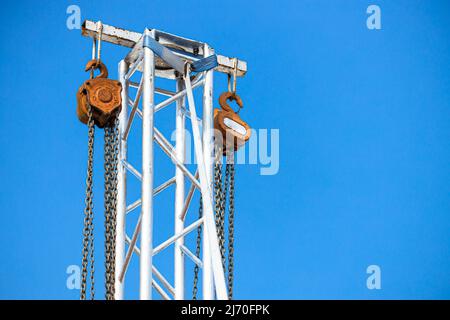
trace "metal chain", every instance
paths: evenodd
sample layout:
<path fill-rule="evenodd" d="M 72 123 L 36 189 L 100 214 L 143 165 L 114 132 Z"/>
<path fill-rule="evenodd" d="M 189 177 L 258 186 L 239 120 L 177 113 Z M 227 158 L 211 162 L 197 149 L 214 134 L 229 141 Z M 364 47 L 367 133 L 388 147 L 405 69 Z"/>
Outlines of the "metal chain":
<path fill-rule="evenodd" d="M 216 146 L 215 152 L 214 171 L 214 206 L 216 227 L 218 236 L 222 260 L 223 267 L 225 272 L 225 248 L 224 219 L 225 215 L 224 210 L 224 205 L 222 181 L 222 171 L 221 169 L 222 165 L 221 161 L 222 155 L 222 149 Z M 198 275 L 199 269 L 197 265 L 194 268 L 193 300 L 197 300 L 198 286 Z M 197 227 L 197 232 L 196 255 L 199 258 L 201 247 L 201 227 Z M 203 211 L 202 198 L 200 195 L 199 214 L 199 218 L 203 216 Z"/>
<path fill-rule="evenodd" d="M 117 117 L 112 125 L 105 127 L 104 151 L 105 163 L 104 161 L 105 177 L 104 205 L 105 207 L 105 285 L 106 289 L 105 296 L 106 300 L 114 300 L 115 288 L 115 244 L 116 224 L 117 194 L 117 176 L 118 154 L 118 147 L 119 139 L 118 134 Z"/>
<path fill-rule="evenodd" d="M 226 169 L 229 173 L 229 180 L 230 178 L 229 187 L 229 213 L 228 220 L 229 224 L 228 229 L 228 289 L 229 299 L 231 300 L 233 296 L 234 272 L 234 219 L 235 203 L 234 199 L 235 191 L 235 174 L 234 153 L 229 154 L 231 155 L 227 155 L 227 169 Z"/>
<path fill-rule="evenodd" d="M 229 200 L 228 207 L 229 214 L 228 219 L 228 292 L 230 301 L 233 296 L 234 270 L 234 219 L 235 203 L 234 199 L 235 193 L 235 174 L 234 153 L 233 151 L 226 154 L 226 158 L 225 175 L 222 180 L 222 164 L 221 159 L 223 154 L 221 148 L 216 148 L 216 155 L 214 165 L 214 193 L 215 215 L 215 219 L 223 267 L 225 272 L 226 262 L 225 233 L 225 227 L 227 195 Z M 196 265 L 194 269 L 193 300 L 197 300 L 199 267 Z M 197 229 L 196 256 L 200 258 L 201 242 L 201 234 L 202 230 L 200 226 Z M 199 219 L 203 214 L 202 197 L 200 197 L 199 212 Z"/>
<path fill-rule="evenodd" d="M 111 231 L 110 227 L 111 223 L 111 207 L 110 180 L 111 161 L 110 158 L 111 152 L 111 148 L 110 127 L 105 127 L 104 130 L 104 213 L 105 219 L 104 221 L 105 235 L 105 296 L 106 300 L 110 300 L 111 290 L 111 281 L 110 277 L 111 273 L 111 257 L 110 253 L 111 249 L 111 238 L 110 240 Z"/>
<path fill-rule="evenodd" d="M 90 230 L 89 234 L 90 252 L 90 299 L 94 301 L 95 295 L 95 272 L 94 241 L 94 225 L 93 200 L 92 191 L 91 189 L 91 194 L 90 201 L 91 203 L 90 208 L 91 206 L 90 215 Z M 92 179 L 92 174 L 91 176 L 91 181 Z M 92 186 L 91 184 L 91 188 L 92 190 Z M 93 148 L 92 151 L 93 153 Z"/>
<path fill-rule="evenodd" d="M 194 269 L 193 291 L 193 300 L 197 300 L 198 287 L 199 267 L 196 263 Z M 202 229 L 201 224 L 197 229 L 196 247 L 196 251 L 195 253 L 197 258 L 200 258 L 201 242 Z M 199 210 L 199 220 L 203 215 L 203 209 L 202 198 L 200 195 Z"/>
<path fill-rule="evenodd" d="M 111 180 L 112 186 L 111 190 L 112 192 L 111 203 L 111 207 L 112 211 L 110 219 L 111 219 L 111 240 L 112 238 L 111 251 L 112 263 L 111 268 L 112 272 L 111 277 L 112 295 L 112 299 L 114 299 L 115 293 L 115 269 L 116 249 L 116 245 L 115 241 L 116 237 L 117 212 L 118 176 L 119 152 L 119 145 L 120 141 L 119 134 L 119 112 L 114 120 L 114 125 L 112 129 L 113 138 L 112 149 L 112 173 Z"/>
<path fill-rule="evenodd" d="M 90 261 L 90 299 L 93 300 L 95 296 L 94 269 L 94 236 L 93 213 L 93 164 L 94 142 L 95 130 L 91 107 L 89 103 L 87 103 L 88 119 L 88 156 L 87 167 L 86 190 L 84 217 L 83 242 L 82 259 L 82 274 L 80 296 L 80 300 L 86 300 L 88 265 Z M 88 263 L 88 255 L 90 260 Z"/>
<path fill-rule="evenodd" d="M 221 255 L 222 261 L 222 265 L 225 272 L 225 254 L 226 256 L 225 247 L 225 230 L 224 226 L 225 216 L 225 199 L 224 190 L 222 184 L 222 165 L 221 161 L 222 155 L 222 150 L 218 147 L 216 151 L 217 152 L 215 161 L 214 166 L 214 187 L 215 195 L 214 193 L 215 211 L 215 218 L 217 233 Z"/>

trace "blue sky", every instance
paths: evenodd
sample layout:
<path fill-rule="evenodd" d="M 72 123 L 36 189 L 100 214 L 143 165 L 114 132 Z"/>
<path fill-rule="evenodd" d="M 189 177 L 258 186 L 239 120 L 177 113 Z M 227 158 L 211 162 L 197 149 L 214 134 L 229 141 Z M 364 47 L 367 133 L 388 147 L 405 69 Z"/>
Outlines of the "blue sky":
<path fill-rule="evenodd" d="M 220 54 L 240 57 L 248 62 L 249 74 L 238 82 L 238 88 L 246 106 L 241 115 L 255 128 L 280 129 L 280 165 L 278 175 L 262 176 L 258 165 L 242 165 L 237 168 L 236 257 L 235 298 L 314 299 L 450 299 L 450 124 L 450 26 L 448 1 L 402 0 L 392 1 L 332 0 L 260 1 L 256 4 L 248 1 L 131 1 L 125 9 L 123 1 L 15 1 L 4 4 L 2 11 L 0 140 L 2 148 L 0 155 L 0 203 L 2 210 L 0 228 L 0 298 L 39 298 L 78 299 L 78 292 L 66 288 L 66 266 L 80 263 L 83 201 L 86 160 L 86 128 L 77 121 L 75 94 L 78 87 L 86 78 L 83 68 L 90 55 L 91 42 L 75 30 L 66 29 L 66 8 L 72 4 L 80 5 L 82 17 L 137 31 L 150 27 L 210 43 Z M 102 297 L 102 134 L 98 130 L 95 157 L 96 171 L 97 279 L 98 297 Z M 117 77 L 117 63 L 128 51 L 124 48 L 103 44 L 103 56 L 112 77 Z M 379 4 L 382 14 L 382 30 L 368 30 L 366 8 L 371 4 Z M 382 272 L 382 290 L 368 290 L 366 268 L 373 264 L 379 265 Z M 155 205 L 155 215 L 170 214 L 172 190 Z M 137 277 L 130 275 L 126 290 L 127 298 L 137 298 Z M 216 98 L 226 87 L 225 75 L 216 75 Z M 161 228 L 155 236 L 157 241 L 171 230 L 161 217 Z M 158 261 L 161 270 L 169 270 L 169 252 Z M 171 174 L 167 162 L 158 172 L 158 181 Z M 130 158 L 139 159 L 138 149 L 131 147 Z M 170 128 L 170 112 L 167 121 L 160 119 L 160 126 Z M 135 257 L 129 270 L 136 271 L 137 261 Z M 138 188 L 130 184 L 130 194 Z"/>

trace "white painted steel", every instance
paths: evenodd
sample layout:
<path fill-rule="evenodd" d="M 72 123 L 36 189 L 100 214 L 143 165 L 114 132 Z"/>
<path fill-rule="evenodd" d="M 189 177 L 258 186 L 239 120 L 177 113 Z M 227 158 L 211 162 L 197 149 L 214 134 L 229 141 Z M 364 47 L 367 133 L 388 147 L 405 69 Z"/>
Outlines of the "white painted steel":
<path fill-rule="evenodd" d="M 176 234 L 165 241 L 159 245 L 155 247 L 153 251 L 153 255 L 157 254 L 169 246 L 181 237 L 183 237 L 195 229 L 204 222 L 203 218 L 198 219 L 198 220 L 191 224 L 180 232 L 180 233 Z"/>
<path fill-rule="evenodd" d="M 142 77 L 139 84 L 135 99 L 132 104 L 132 109 L 128 120 L 126 126 L 123 136 L 125 140 L 128 139 L 129 132 L 131 128 L 132 122 L 133 122 L 135 113 L 138 111 L 138 105 L 142 94 L 143 86 L 143 77 Z M 128 95 L 125 97 L 128 98 Z"/>
<path fill-rule="evenodd" d="M 192 260 L 195 264 L 201 268 L 203 267 L 203 265 L 202 261 L 189 250 L 186 246 L 182 245 L 180 248 L 182 252 Z"/>
<path fill-rule="evenodd" d="M 122 160 L 121 162 L 123 166 L 139 180 L 142 181 L 142 174 L 128 162 L 126 160 Z"/>
<path fill-rule="evenodd" d="M 175 242 L 174 249 L 174 274 L 175 300 L 184 300 L 184 282 L 185 264 L 183 252 L 181 248 L 184 244 L 184 238 L 182 237 Z M 176 142 L 175 151 L 177 159 L 180 163 L 184 164 L 185 160 L 185 118 L 183 110 L 185 108 L 184 103 L 184 97 L 180 97 L 176 103 Z M 185 181 L 184 173 L 180 167 L 176 165 L 175 172 L 176 181 L 175 200 L 175 211 L 174 215 L 175 225 L 175 234 L 180 233 L 184 228 L 184 220 L 180 219 L 180 214 L 184 206 Z M 183 80 L 177 80 L 177 93 L 183 90 Z"/>
<path fill-rule="evenodd" d="M 180 214 L 180 219 L 185 220 L 186 215 L 196 187 L 192 182 L 185 201 L 183 209 Z M 198 179 L 198 170 L 195 174 L 195 179 Z"/>
<path fill-rule="evenodd" d="M 152 284 L 152 262 L 153 250 L 152 246 L 153 204 L 153 178 L 154 166 L 153 159 L 154 113 L 154 83 L 155 61 L 154 53 L 148 48 L 143 48 L 144 53 L 143 84 L 142 119 L 142 186 L 141 197 L 142 201 L 141 208 L 142 222 L 141 220 L 140 271 L 140 300 L 150 300 L 152 297 L 151 282 Z M 146 29 L 145 34 L 154 38 L 154 30 L 150 31 Z"/>
<path fill-rule="evenodd" d="M 152 281 L 152 285 L 155 289 L 162 297 L 165 300 L 173 300 L 170 297 L 157 282 L 153 279 Z"/>
<path fill-rule="evenodd" d="M 117 188 L 117 206 L 116 229 L 116 234 L 115 243 L 116 247 L 115 260 L 115 300 L 121 300 L 124 298 L 124 281 L 119 279 L 120 271 L 122 270 L 125 258 L 126 206 L 126 169 L 124 166 L 122 161 L 126 161 L 127 157 L 127 142 L 123 135 L 127 121 L 127 105 L 126 98 L 128 94 L 128 86 L 125 77 L 128 67 L 128 66 L 123 59 L 119 64 L 119 80 L 122 85 L 122 93 L 121 91 L 122 104 L 121 111 L 119 115 L 119 123 L 118 127 L 119 133 L 119 156 L 117 176 L 118 181 Z"/>
<path fill-rule="evenodd" d="M 205 165 L 205 160 L 198 122 L 195 120 L 197 116 L 196 113 L 194 98 L 191 85 L 189 69 L 184 76 L 185 84 L 187 91 L 187 95 L 189 107 L 192 116 L 191 120 L 196 156 L 198 163 L 198 168 L 201 188 L 205 221 L 205 232 L 208 236 L 208 243 L 211 257 L 216 297 L 221 300 L 226 300 L 228 299 L 224 272 L 221 260 L 221 256 L 214 218 L 212 202 L 212 193 L 211 182 L 208 178 Z"/>
<path fill-rule="evenodd" d="M 167 140 L 159 131 L 157 128 L 154 128 L 155 138 L 155 140 L 157 143 L 166 154 L 170 157 L 173 162 L 191 181 L 196 187 L 200 189 L 200 184 L 185 166 L 182 162 L 179 161 L 176 155 L 176 153 L 174 149 L 170 143 Z"/>
<path fill-rule="evenodd" d="M 162 102 L 155 106 L 155 112 L 157 112 L 174 102 L 179 100 L 179 99 L 184 97 L 186 94 L 186 90 L 183 90 L 176 93 L 176 94 Z M 194 84 L 192 88 L 196 88 L 204 83 L 204 81 L 202 80 L 200 80 Z"/>
<path fill-rule="evenodd" d="M 202 125 L 203 131 L 202 135 L 203 143 L 203 148 L 205 156 L 205 165 L 206 175 L 209 182 L 211 190 L 213 190 L 212 182 L 213 180 L 213 162 L 208 155 L 212 156 L 214 144 L 213 137 L 213 71 L 211 70 L 206 73 L 203 97 L 203 116 Z M 203 237 L 202 241 L 203 247 L 203 254 L 202 258 L 203 262 L 202 277 L 202 281 L 203 285 L 202 288 L 203 300 L 209 300 L 214 299 L 214 286 L 212 269 L 211 256 L 209 245 L 209 235 L 205 232 L 203 232 Z M 215 52 L 207 45 L 204 46 L 205 58 Z"/>
<path fill-rule="evenodd" d="M 142 37 L 142 34 L 137 32 L 127 30 L 104 24 L 103 23 L 102 36 L 101 34 L 102 41 L 104 41 L 123 46 L 133 48 L 139 42 Z M 160 43 L 164 45 L 173 44 L 187 52 L 190 53 L 197 49 L 200 55 L 208 56 L 203 51 L 203 43 L 182 37 L 177 36 L 161 31 L 152 29 L 152 31 L 158 33 Z M 226 57 L 227 56 L 217 55 L 218 66 L 216 67 L 216 71 L 229 74 L 233 74 L 235 65 L 234 58 Z M 82 35 L 92 37 L 98 37 L 98 32 L 96 22 L 88 20 L 83 22 L 82 31 Z M 239 77 L 244 76 L 247 71 L 247 64 L 245 61 L 239 60 L 237 66 L 237 76 Z M 139 52 L 136 52 L 132 61 L 125 60 L 129 63 L 133 63 L 139 56 Z M 137 51 L 142 49 L 138 46 Z M 160 74 L 164 77 L 164 72 Z"/>

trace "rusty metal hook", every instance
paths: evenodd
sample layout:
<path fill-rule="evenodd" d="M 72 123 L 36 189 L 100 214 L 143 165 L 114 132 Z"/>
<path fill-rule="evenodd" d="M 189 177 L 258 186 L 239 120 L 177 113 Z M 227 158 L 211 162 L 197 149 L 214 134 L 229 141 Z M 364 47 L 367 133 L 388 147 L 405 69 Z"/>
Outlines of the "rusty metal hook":
<path fill-rule="evenodd" d="M 234 92 L 225 92 L 220 95 L 219 99 L 219 103 L 221 107 L 224 111 L 236 113 L 239 113 L 239 110 L 243 107 L 243 103 L 241 98 Z M 232 109 L 228 104 L 227 102 L 228 100 L 232 101 L 236 101 L 236 102 L 239 107 L 239 109 L 237 112 Z"/>
<path fill-rule="evenodd" d="M 100 70 L 100 74 L 95 77 L 96 78 L 108 78 L 108 70 L 105 64 L 99 60 L 97 59 L 91 59 L 87 64 L 85 68 L 85 71 Z"/>

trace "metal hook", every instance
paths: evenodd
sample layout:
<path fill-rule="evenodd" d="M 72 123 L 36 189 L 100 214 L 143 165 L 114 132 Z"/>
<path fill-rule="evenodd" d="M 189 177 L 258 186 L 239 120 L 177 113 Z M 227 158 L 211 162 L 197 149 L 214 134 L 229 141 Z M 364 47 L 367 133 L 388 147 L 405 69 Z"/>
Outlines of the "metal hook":
<path fill-rule="evenodd" d="M 93 76 L 93 71 L 97 69 L 100 70 L 100 74 L 95 78 L 107 78 L 108 76 L 108 71 L 106 65 L 101 62 L 101 61 L 96 59 L 92 59 L 86 64 L 85 71 L 91 71 L 91 79 Z"/>
<path fill-rule="evenodd" d="M 223 110 L 227 112 L 239 113 L 240 109 L 243 108 L 243 103 L 240 97 L 234 92 L 225 92 L 220 95 L 219 99 L 219 103 L 222 109 Z M 232 101 L 236 101 L 236 102 L 239 107 L 239 111 L 235 111 L 231 108 L 227 102 L 228 100 Z"/>

